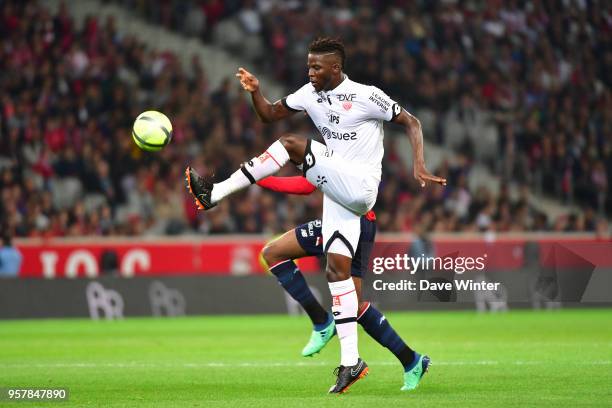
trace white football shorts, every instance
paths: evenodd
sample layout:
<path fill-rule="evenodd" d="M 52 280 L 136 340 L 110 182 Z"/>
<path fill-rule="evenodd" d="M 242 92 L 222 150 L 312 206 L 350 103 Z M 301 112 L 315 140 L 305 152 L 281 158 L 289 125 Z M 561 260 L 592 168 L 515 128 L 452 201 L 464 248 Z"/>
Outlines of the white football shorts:
<path fill-rule="evenodd" d="M 360 232 L 360 217 L 374 207 L 377 197 L 379 181 L 367 168 L 360 167 L 359 163 L 350 162 L 337 155 L 323 144 L 312 140 L 307 148 L 303 168 L 306 179 L 324 193 L 322 224 L 323 246 L 325 252 L 338 253 L 352 258 L 359 242 Z"/>

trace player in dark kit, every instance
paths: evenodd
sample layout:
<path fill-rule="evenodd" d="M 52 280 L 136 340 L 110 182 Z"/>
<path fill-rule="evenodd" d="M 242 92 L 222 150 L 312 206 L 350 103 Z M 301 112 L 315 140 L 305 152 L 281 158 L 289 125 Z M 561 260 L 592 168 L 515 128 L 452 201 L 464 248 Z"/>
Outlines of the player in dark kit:
<path fill-rule="evenodd" d="M 351 276 L 351 266 L 361 231 L 361 216 L 371 210 L 375 204 L 382 175 L 383 142 L 384 136 L 383 121 L 391 121 L 402 126 L 413 148 L 413 174 L 423 187 L 428 182 L 446 184 L 446 180 L 431 174 L 425 166 L 422 129 L 419 121 L 378 88 L 353 81 L 343 72 L 345 65 L 345 46 L 338 40 L 323 38 L 310 43 L 308 58 L 308 83 L 278 102 L 270 103 L 261 92 L 258 79 L 241 67 L 237 74 L 243 88 L 250 93 L 254 108 L 263 122 L 274 122 L 304 110 L 316 126 L 325 144 L 293 134 L 283 135 L 260 155 L 246 162 L 226 180 L 214 184 L 200 176 L 189 166 L 185 172 L 187 184 L 200 209 L 209 210 L 226 197 L 277 172 L 290 161 L 299 166 L 305 177 L 323 193 L 322 231 L 323 245 L 327 260 L 326 275 L 332 298 L 332 310 L 340 344 L 340 362 L 336 384 L 330 388 L 329 393 L 341 393 L 368 372 L 367 364 L 359 357 L 357 329 L 358 299 L 355 286 Z M 421 374 L 427 367 L 426 357 L 421 355 L 413 370 Z M 291 265 L 283 263 L 273 268 L 292 269 Z"/>
<path fill-rule="evenodd" d="M 262 251 L 262 255 L 268 266 L 273 267 L 282 263 L 291 263 L 293 270 L 288 269 L 279 274 L 275 268 L 271 268 L 279 283 L 291 297 L 303 307 L 313 324 L 313 330 L 309 341 L 301 352 L 304 357 L 312 356 L 320 351 L 335 334 L 335 326 L 333 316 L 321 306 L 310 290 L 300 270 L 293 261 L 302 257 L 313 256 L 320 257 L 324 255 L 322 240 L 321 220 L 313 220 L 296 227 L 266 245 Z M 351 275 L 355 285 L 359 302 L 357 321 L 371 337 L 394 354 L 402 365 L 404 372 L 404 382 L 401 391 L 414 389 L 429 366 L 429 359 L 425 357 L 425 369 L 417 373 L 413 370 L 421 356 L 410 348 L 395 331 L 382 313 L 362 297 L 362 277 L 367 270 L 371 251 L 376 235 L 376 217 L 374 211 L 370 211 L 361 217 L 361 236 L 351 266 Z M 259 186 L 278 192 L 302 195 L 311 194 L 316 188 L 303 177 L 277 177 L 271 176 L 256 182 Z"/>

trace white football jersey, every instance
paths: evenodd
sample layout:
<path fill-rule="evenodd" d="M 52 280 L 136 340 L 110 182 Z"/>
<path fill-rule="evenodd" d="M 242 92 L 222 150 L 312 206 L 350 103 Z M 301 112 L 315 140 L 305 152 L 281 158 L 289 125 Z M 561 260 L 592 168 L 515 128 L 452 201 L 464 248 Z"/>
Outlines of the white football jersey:
<path fill-rule="evenodd" d="M 401 113 L 401 107 L 377 87 L 357 83 L 345 76 L 344 80 L 333 90 L 316 92 L 311 83 L 307 83 L 295 92 L 282 99 L 283 106 L 294 111 L 306 111 L 320 132 L 325 143 L 333 152 L 352 162 L 357 166 L 367 168 L 380 182 L 381 174 L 381 164 L 384 153 L 383 140 L 384 135 L 382 120 L 391 121 Z"/>

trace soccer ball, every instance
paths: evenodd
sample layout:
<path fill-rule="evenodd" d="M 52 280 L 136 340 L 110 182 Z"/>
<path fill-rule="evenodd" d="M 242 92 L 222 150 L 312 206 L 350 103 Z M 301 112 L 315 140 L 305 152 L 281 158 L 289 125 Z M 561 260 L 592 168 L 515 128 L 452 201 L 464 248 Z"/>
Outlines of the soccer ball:
<path fill-rule="evenodd" d="M 146 151 L 159 151 L 170 142 L 172 135 L 172 125 L 167 116 L 160 112 L 156 111 L 145 111 L 138 116 L 135 121 L 133 126 L 132 135 L 134 141 L 138 147 Z"/>

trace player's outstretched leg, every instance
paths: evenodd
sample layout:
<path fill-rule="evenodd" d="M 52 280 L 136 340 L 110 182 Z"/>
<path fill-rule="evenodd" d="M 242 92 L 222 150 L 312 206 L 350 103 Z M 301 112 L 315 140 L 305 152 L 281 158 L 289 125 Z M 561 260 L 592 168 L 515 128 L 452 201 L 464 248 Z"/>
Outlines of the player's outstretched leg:
<path fill-rule="evenodd" d="M 197 207 L 202 210 L 207 210 L 212 208 L 217 205 L 211 201 L 211 194 L 213 187 L 213 183 L 202 177 L 192 168 L 188 166 L 185 171 L 185 179 L 188 190 L 194 196 Z"/>
<path fill-rule="evenodd" d="M 367 301 L 360 305 L 360 312 L 358 318 L 358 322 L 370 336 L 383 346 L 387 348 L 398 358 L 404 369 L 404 384 L 401 390 L 403 391 L 412 390 L 416 388 L 424 374 L 427 372 L 430 361 L 429 356 L 421 355 L 409 348 L 391 326 L 383 314 Z"/>
<path fill-rule="evenodd" d="M 219 183 L 204 182 L 201 177 L 194 177 L 198 174 L 188 166 L 186 170 L 187 181 L 190 191 L 198 202 L 199 209 L 207 210 L 213 207 L 221 200 L 227 196 L 277 172 L 290 160 L 300 165 L 304 157 L 307 139 L 288 134 L 281 137 L 268 148 L 263 154 L 250 160 L 245 163 L 227 179 Z"/>
<path fill-rule="evenodd" d="M 310 339 L 301 352 L 304 357 L 312 356 L 321 350 L 335 334 L 335 325 L 333 316 L 322 307 L 309 288 L 300 270 L 292 259 L 297 259 L 308 255 L 298 243 L 295 230 L 291 230 L 275 240 L 267 244 L 262 251 L 263 258 L 270 267 L 270 271 L 275 275 L 279 283 L 291 297 L 299 303 L 308 315 L 312 322 L 313 328 Z"/>

